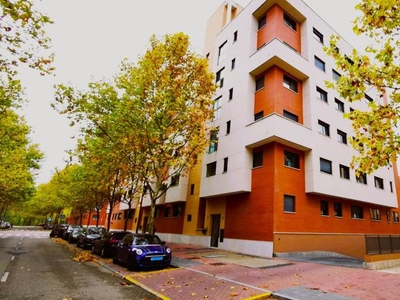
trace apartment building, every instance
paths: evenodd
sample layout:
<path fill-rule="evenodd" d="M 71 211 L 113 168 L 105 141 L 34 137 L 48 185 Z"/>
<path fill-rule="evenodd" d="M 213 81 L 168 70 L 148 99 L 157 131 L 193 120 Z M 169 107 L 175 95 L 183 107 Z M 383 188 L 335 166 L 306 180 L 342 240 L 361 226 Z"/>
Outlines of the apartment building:
<path fill-rule="evenodd" d="M 216 128 L 212 135 L 214 141 L 206 151 L 200 165 L 192 169 L 188 177 L 170 178 L 172 186 L 163 197 L 157 200 L 155 223 L 157 234 L 168 242 L 189 243 L 267 257 L 277 256 L 284 253 L 310 251 L 329 251 L 365 259 L 365 235 L 400 235 L 398 200 L 399 183 L 397 168 L 381 168 L 372 174 L 357 176 L 350 166 L 352 156 L 357 154 L 348 141 L 353 135 L 350 121 L 343 118 L 343 114 L 353 109 L 365 109 L 369 101 L 384 101 L 372 92 L 365 94 L 365 101 L 349 103 L 334 91 L 326 88 L 325 81 L 338 79 L 341 70 L 336 70 L 334 62 L 323 50 L 334 30 L 301 0 L 253 0 L 244 8 L 231 1 L 224 1 L 208 21 L 204 49 L 219 86 L 215 95 L 215 117 L 212 126 Z M 115 218 L 111 228 L 121 228 L 124 218 L 131 218 L 128 229 L 146 231 L 150 210 L 150 199 L 145 195 L 132 213 L 124 214 L 125 206 L 117 207 L 112 213 Z M 338 51 L 351 53 L 352 46 L 342 39 Z"/>
<path fill-rule="evenodd" d="M 215 119 L 213 125 L 219 138 L 204 156 L 201 180 L 200 197 L 206 201 L 206 226 L 211 239 L 208 245 L 256 255 L 271 256 L 281 253 L 300 251 L 332 251 L 362 258 L 365 253 L 365 234 L 398 234 L 400 230 L 398 207 L 398 177 L 396 168 L 381 168 L 372 174 L 356 177 L 355 171 L 350 168 L 351 157 L 356 154 L 348 141 L 353 136 L 350 121 L 343 118 L 343 113 L 355 109 L 365 109 L 368 101 L 383 101 L 373 93 L 365 96 L 365 101 L 350 103 L 325 86 L 325 80 L 335 81 L 340 75 L 332 58 L 326 55 L 323 47 L 329 43 L 330 36 L 337 33 L 309 7 L 302 0 L 253 0 L 232 19 L 225 17 L 240 8 L 232 2 L 223 3 L 217 12 L 210 19 L 206 37 L 205 51 L 219 86 L 215 96 Z M 351 54 L 352 47 L 342 39 L 338 50 Z"/>

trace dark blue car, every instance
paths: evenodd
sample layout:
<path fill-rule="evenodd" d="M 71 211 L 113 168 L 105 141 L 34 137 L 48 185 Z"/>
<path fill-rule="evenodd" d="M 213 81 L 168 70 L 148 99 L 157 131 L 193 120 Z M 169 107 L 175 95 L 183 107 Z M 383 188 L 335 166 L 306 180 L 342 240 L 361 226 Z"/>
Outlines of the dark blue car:
<path fill-rule="evenodd" d="M 157 235 L 145 234 L 137 234 L 133 233 L 131 234 L 127 234 L 117 246 L 113 258 L 113 264 L 122 264 L 126 266 L 129 271 L 146 268 L 166 268 L 170 265 L 172 256 L 170 248 L 166 246 L 164 241 L 161 241 Z"/>

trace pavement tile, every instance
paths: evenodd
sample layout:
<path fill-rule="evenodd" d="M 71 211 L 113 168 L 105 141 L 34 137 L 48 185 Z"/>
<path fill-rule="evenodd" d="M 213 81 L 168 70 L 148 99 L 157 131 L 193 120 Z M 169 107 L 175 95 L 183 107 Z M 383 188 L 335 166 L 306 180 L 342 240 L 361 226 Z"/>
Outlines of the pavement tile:
<path fill-rule="evenodd" d="M 168 244 L 172 250 L 173 256 L 172 265 L 178 267 L 154 272 L 129 272 L 122 266 L 117 266 L 110 263 L 108 267 L 127 279 L 137 284 L 147 288 L 162 299 L 210 299 L 214 300 L 239 299 L 266 299 L 271 293 L 275 299 L 312 300 L 316 299 L 329 300 L 346 300 L 351 299 L 372 300 L 400 299 L 398 292 L 400 288 L 400 272 L 393 271 L 393 273 L 374 270 L 369 270 L 358 267 L 349 267 L 348 262 L 344 262 L 345 266 L 341 266 L 339 260 L 333 264 L 331 260 L 325 264 L 306 261 L 255 257 L 216 249 L 177 244 Z"/>

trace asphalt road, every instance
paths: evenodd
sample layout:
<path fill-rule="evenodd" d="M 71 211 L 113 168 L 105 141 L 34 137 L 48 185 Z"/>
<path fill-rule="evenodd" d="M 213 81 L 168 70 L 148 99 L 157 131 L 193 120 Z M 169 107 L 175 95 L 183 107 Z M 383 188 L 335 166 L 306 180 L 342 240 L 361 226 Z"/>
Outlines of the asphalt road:
<path fill-rule="evenodd" d="M 157 299 L 155 296 L 137 286 L 133 285 L 112 273 L 95 262 L 78 262 L 72 259 L 75 254 L 59 244 L 49 237 L 49 231 L 18 229 L 14 228 L 10 230 L 0 230 L 0 299 L 13 300 L 95 300 L 120 300 L 124 299 L 143 300 Z"/>

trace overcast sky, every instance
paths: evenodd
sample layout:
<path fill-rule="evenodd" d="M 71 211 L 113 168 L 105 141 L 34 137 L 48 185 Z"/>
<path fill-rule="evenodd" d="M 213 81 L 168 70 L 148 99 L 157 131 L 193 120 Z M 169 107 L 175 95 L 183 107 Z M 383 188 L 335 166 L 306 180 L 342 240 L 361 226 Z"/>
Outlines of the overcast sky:
<path fill-rule="evenodd" d="M 24 110 L 26 121 L 33 128 L 32 139 L 46 155 L 36 183 L 44 183 L 50 180 L 56 168 L 63 169 L 67 158 L 65 151 L 74 147 L 75 143 L 70 137 L 75 133 L 68 125 L 67 116 L 60 115 L 50 107 L 54 93 L 52 86 L 56 83 L 70 83 L 81 89 L 86 87 L 88 82 L 94 79 L 111 78 L 117 70 L 119 63 L 126 57 L 134 60 L 145 52 L 150 37 L 153 33 L 158 36 L 181 31 L 189 35 L 192 47 L 201 53 L 205 34 L 205 26 L 208 19 L 217 8 L 222 4 L 224 0 L 147 0 L 143 1 L 127 0 L 34 0 L 37 9 L 50 16 L 55 23 L 46 30 L 52 40 L 53 50 L 56 54 L 56 77 L 41 77 L 30 72 L 24 76 L 27 95 L 29 103 Z M 335 30 L 354 46 L 352 29 L 352 22 L 356 16 L 354 6 L 360 1 L 350 0 L 305 0 L 304 2 L 323 18 Z M 251 0 L 237 0 L 236 2 L 245 7 Z"/>

